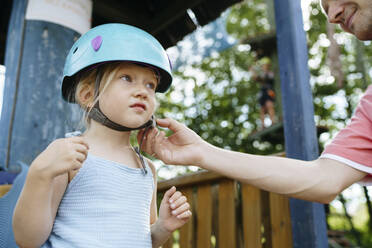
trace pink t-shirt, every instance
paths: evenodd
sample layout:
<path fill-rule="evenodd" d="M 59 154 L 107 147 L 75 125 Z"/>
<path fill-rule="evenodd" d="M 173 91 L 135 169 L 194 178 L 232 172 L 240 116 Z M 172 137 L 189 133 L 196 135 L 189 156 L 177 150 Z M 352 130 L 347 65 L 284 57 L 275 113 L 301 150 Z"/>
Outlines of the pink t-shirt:
<path fill-rule="evenodd" d="M 351 120 L 351 122 L 348 126 L 341 130 L 331 143 L 326 146 L 320 158 L 328 158 L 333 159 L 348 165 L 361 171 L 363 171 L 369 174 L 362 182 L 364 184 L 372 185 L 372 86 L 369 86 L 361 100 Z"/>

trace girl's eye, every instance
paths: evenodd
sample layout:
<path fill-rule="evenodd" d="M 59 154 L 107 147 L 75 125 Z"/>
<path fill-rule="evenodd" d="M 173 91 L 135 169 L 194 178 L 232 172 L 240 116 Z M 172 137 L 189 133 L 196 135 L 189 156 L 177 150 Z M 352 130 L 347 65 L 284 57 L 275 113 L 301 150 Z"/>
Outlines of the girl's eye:
<path fill-rule="evenodd" d="M 151 82 L 150 82 L 146 84 L 146 87 L 150 89 L 155 90 L 156 88 L 156 84 Z"/>
<path fill-rule="evenodd" d="M 124 75 L 120 78 L 123 80 L 128 82 L 132 82 L 132 78 L 128 75 Z"/>

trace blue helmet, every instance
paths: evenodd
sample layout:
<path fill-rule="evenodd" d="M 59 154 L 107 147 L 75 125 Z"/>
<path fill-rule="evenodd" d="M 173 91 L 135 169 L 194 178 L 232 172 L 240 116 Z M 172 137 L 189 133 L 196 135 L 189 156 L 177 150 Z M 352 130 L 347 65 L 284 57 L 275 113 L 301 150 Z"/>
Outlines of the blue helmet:
<path fill-rule="evenodd" d="M 124 24 L 113 23 L 98 26 L 93 28 L 79 38 L 71 48 L 66 59 L 63 73 L 62 86 L 62 95 L 65 100 L 72 101 L 68 99 L 69 91 L 74 87 L 74 76 L 79 72 L 88 67 L 106 62 L 122 61 L 135 62 L 155 67 L 159 71 L 160 77 L 160 81 L 156 91 L 159 92 L 165 92 L 170 86 L 172 81 L 171 66 L 169 59 L 163 47 L 152 35 L 138 28 Z"/>

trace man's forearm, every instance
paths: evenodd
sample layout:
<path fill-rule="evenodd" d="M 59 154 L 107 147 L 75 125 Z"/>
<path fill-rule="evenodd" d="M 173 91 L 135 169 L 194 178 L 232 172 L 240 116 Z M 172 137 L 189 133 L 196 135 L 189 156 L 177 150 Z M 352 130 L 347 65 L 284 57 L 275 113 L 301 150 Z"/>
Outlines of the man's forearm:
<path fill-rule="evenodd" d="M 205 144 L 201 150 L 203 159 L 200 162 L 200 166 L 208 170 L 212 170 L 227 176 L 252 185 L 265 190 L 301 199 L 325 203 L 330 201 L 341 191 L 352 183 L 363 177 L 363 173 L 358 172 L 354 169 L 335 161 L 327 159 L 320 159 L 312 161 L 305 161 L 279 157 L 254 155 L 224 150 L 208 144 Z"/>

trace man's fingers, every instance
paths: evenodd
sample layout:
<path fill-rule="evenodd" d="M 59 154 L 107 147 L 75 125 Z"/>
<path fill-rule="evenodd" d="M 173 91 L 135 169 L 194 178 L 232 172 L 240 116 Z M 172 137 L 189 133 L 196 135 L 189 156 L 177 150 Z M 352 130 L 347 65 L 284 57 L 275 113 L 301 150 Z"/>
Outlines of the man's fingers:
<path fill-rule="evenodd" d="M 163 140 L 165 136 L 165 134 L 162 130 L 161 132 L 159 132 L 155 134 L 156 136 L 152 139 L 151 148 L 154 154 L 157 150 L 158 151 L 159 147 L 156 147 L 160 145 Z"/>
<path fill-rule="evenodd" d="M 158 119 L 156 120 L 158 125 L 162 127 L 168 128 L 169 129 L 174 132 L 180 131 L 185 127 L 182 124 L 175 120 L 170 118 L 165 118 L 167 119 Z"/>

